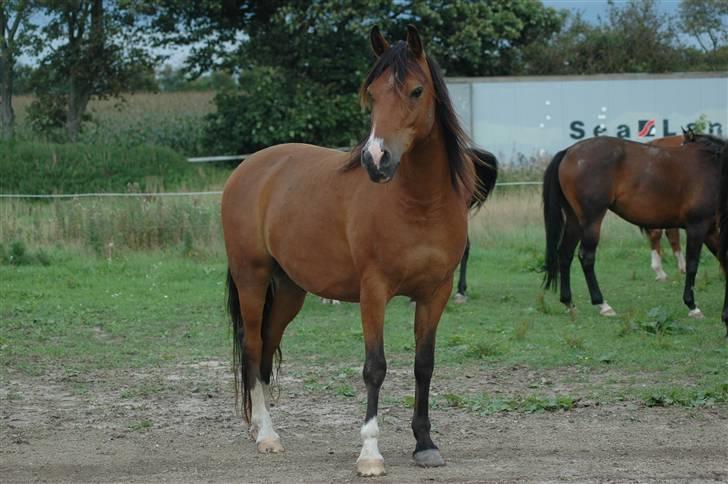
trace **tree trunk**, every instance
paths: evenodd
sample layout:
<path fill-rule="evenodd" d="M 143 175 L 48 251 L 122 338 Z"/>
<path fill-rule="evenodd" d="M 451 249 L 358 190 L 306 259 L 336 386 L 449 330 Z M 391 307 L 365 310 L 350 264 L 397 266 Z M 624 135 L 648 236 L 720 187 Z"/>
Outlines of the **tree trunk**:
<path fill-rule="evenodd" d="M 76 75 L 72 73 L 68 83 L 70 84 L 69 91 L 67 117 L 67 134 L 70 142 L 77 142 L 81 127 L 83 117 L 90 98 L 87 87 L 83 86 Z"/>
<path fill-rule="evenodd" d="M 12 104 L 14 65 L 14 59 L 10 53 L 6 51 L 0 59 L 0 70 L 2 73 L 2 85 L 0 91 L 2 98 L 0 109 L 0 119 L 2 126 L 2 140 L 11 140 L 14 136 L 14 128 L 15 116 Z"/>

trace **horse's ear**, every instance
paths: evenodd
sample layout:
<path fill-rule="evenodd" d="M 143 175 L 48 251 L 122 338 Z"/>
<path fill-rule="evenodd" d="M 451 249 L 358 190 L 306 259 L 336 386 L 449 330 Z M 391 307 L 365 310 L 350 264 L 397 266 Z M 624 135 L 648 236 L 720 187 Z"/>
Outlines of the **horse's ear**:
<path fill-rule="evenodd" d="M 418 58 L 424 57 L 424 51 L 422 42 L 419 34 L 417 30 L 413 25 L 409 24 L 407 27 L 407 43 L 410 50 L 415 57 Z"/>
<path fill-rule="evenodd" d="M 371 30 L 370 35 L 370 39 L 372 48 L 376 56 L 379 57 L 389 48 L 389 44 L 380 32 L 379 27 L 375 25 Z"/>

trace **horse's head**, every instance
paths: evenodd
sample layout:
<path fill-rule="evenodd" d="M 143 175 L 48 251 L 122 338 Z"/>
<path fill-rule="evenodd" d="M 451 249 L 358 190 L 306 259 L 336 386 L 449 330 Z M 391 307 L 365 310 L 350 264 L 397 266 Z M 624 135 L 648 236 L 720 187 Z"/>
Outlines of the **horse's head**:
<path fill-rule="evenodd" d="M 366 169 L 372 181 L 384 183 L 392 179 L 399 166 L 402 156 L 410 150 L 416 140 L 425 138 L 430 134 L 436 119 L 436 97 L 430 70 L 420 37 L 414 26 L 408 26 L 407 39 L 390 45 L 384 38 L 377 27 L 373 28 L 370 35 L 372 48 L 377 57 L 377 61 L 362 85 L 360 94 L 362 103 L 371 109 L 371 129 L 369 137 L 361 149 L 361 163 Z"/>

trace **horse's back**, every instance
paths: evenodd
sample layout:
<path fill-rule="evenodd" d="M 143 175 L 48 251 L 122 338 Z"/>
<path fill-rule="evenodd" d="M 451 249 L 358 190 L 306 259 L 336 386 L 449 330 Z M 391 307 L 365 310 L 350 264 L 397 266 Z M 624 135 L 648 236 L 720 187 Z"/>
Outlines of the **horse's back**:
<path fill-rule="evenodd" d="M 565 195 L 578 214 L 583 212 L 600 211 L 602 207 L 608 208 L 632 223 L 649 227 L 671 227 L 682 226 L 688 218 L 699 217 L 711 210 L 710 201 L 705 198 L 705 186 L 711 184 L 710 159 L 695 146 L 672 146 L 647 144 L 611 137 L 599 137 L 585 140 L 570 147 L 559 169 L 559 178 Z"/>

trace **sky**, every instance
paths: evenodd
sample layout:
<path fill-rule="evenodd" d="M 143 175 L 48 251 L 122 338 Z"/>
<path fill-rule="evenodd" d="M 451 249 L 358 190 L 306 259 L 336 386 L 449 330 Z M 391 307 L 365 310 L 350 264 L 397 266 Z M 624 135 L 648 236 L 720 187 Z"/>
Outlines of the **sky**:
<path fill-rule="evenodd" d="M 605 17 L 608 10 L 608 4 L 607 0 L 542 0 L 543 4 L 549 7 L 553 7 L 559 9 L 567 9 L 575 12 L 580 11 L 583 13 L 586 19 L 593 22 L 597 21 L 599 16 Z M 657 0 L 657 5 L 660 12 L 672 15 L 677 15 L 679 8 L 680 0 Z M 613 0 L 617 6 L 628 3 L 628 0 Z"/>

